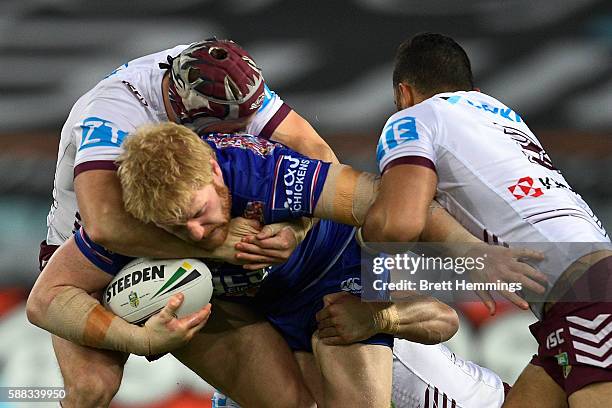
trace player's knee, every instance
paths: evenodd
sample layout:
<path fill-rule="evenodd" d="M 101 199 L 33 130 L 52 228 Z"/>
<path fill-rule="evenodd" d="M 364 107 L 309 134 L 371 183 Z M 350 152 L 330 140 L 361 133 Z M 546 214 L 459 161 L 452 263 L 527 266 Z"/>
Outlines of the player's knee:
<path fill-rule="evenodd" d="M 289 381 L 283 384 L 283 393 L 279 394 L 279 401 L 275 401 L 274 407 L 301 408 L 312 408 L 316 407 L 315 399 L 302 381 Z"/>
<path fill-rule="evenodd" d="M 66 397 L 63 403 L 63 408 L 70 408 L 74 407 L 85 408 L 105 408 L 109 406 L 112 400 L 119 389 L 121 380 L 121 376 L 114 373 L 103 373 L 83 370 L 80 372 L 76 372 L 69 378 L 64 378 L 64 386 L 66 390 Z"/>

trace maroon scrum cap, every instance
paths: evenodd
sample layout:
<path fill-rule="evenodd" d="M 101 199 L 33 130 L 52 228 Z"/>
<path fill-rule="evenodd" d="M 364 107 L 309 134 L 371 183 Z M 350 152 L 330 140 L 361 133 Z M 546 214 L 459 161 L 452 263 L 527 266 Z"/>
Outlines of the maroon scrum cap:
<path fill-rule="evenodd" d="M 170 70 L 169 99 L 180 123 L 189 127 L 197 132 L 215 122 L 223 120 L 234 120 L 249 116 L 256 112 L 264 101 L 264 81 L 261 71 L 247 52 L 231 40 L 218 40 L 214 38 L 192 44 L 175 57 L 168 57 L 168 64 L 159 64 Z"/>

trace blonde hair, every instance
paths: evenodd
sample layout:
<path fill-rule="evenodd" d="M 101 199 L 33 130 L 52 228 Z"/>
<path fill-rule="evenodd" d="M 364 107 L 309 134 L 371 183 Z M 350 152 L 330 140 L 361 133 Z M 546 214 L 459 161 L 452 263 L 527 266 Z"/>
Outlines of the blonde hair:
<path fill-rule="evenodd" d="M 169 122 L 142 126 L 126 138 L 122 146 L 124 151 L 117 160 L 119 167 L 118 174 L 123 191 L 123 200 L 126 211 L 137 219 L 143 222 L 163 225 L 182 224 L 187 220 L 189 209 L 194 191 L 212 183 L 212 168 L 210 160 L 216 158 L 213 150 L 192 131 L 184 126 Z"/>

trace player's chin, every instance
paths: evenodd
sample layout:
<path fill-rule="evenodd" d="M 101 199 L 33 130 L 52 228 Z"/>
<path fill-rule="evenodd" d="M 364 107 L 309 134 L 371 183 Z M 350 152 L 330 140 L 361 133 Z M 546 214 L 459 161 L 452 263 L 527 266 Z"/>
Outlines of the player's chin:
<path fill-rule="evenodd" d="M 216 228 L 204 239 L 200 241 L 199 246 L 207 250 L 212 250 L 222 245 L 225 241 L 228 235 L 229 229 L 229 224 L 225 224 Z"/>

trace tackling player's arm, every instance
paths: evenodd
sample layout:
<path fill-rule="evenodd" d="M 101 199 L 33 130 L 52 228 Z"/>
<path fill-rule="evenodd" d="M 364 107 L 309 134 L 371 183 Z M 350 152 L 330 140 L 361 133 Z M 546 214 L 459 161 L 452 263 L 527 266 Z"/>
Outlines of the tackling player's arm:
<path fill-rule="evenodd" d="M 361 246 L 366 242 L 408 242 L 420 240 L 428 242 L 468 244 L 472 244 L 471 250 L 478 256 L 486 252 L 488 256 L 485 269 L 470 271 L 470 277 L 475 282 L 496 282 L 500 280 L 508 282 L 521 282 L 524 287 L 539 293 L 544 293 L 546 276 L 522 261 L 520 259 L 543 260 L 543 254 L 531 250 L 489 246 L 475 237 L 460 224 L 443 208 L 433 201 L 437 179 L 435 172 L 428 166 L 413 164 L 400 164 L 385 171 L 380 181 L 367 173 L 359 172 L 347 166 L 334 165 L 330 168 L 326 182 L 314 212 L 315 216 L 357 226 L 364 225 L 356 236 Z M 528 309 L 528 303 L 514 292 L 502 291 L 502 295 L 522 309 Z M 495 303 L 489 291 L 476 291 L 491 313 L 495 314 Z M 447 249 L 450 255 L 465 256 L 466 245 L 457 246 L 449 245 Z M 464 253 L 453 253 L 456 248 Z"/>
<path fill-rule="evenodd" d="M 429 167 L 411 164 L 401 164 L 388 169 L 382 176 L 380 191 L 376 199 L 366 215 L 361 234 L 364 241 L 385 242 L 409 242 L 419 240 L 428 219 L 428 210 L 436 192 L 437 178 L 436 173 Z"/>
<path fill-rule="evenodd" d="M 71 236 L 54 254 L 37 280 L 29 296 L 26 307 L 27 316 L 30 322 L 58 336 L 82 345 L 142 355 L 149 355 L 161 353 L 177 348 L 187 343 L 205 324 L 210 313 L 210 305 L 181 319 L 177 319 L 174 314 L 183 301 L 183 294 L 174 295 L 160 312 L 149 319 L 143 327 L 130 324 L 102 307 L 97 299 L 90 295 L 103 290 L 112 279 L 111 275 L 99 269 L 85 257 Z"/>
<path fill-rule="evenodd" d="M 331 165 L 321 194 L 314 211 L 313 216 L 355 226 L 361 226 L 365 229 L 378 229 L 371 234 L 379 240 L 402 242 L 418 239 L 428 220 L 427 213 L 435 191 L 436 175 L 430 168 L 414 165 L 402 165 L 390 170 L 391 174 L 383 176 L 382 181 L 373 174 L 359 171 L 345 165 Z"/>
<path fill-rule="evenodd" d="M 520 260 L 540 261 L 544 259 L 544 253 L 524 248 L 509 248 L 487 244 L 477 238 L 469 232 L 438 203 L 434 200 L 430 207 L 429 219 L 421 236 L 422 241 L 452 244 L 445 247 L 447 253 L 452 256 L 477 258 L 486 253 L 486 261 L 483 269 L 475 268 L 468 271 L 469 278 L 474 282 L 495 282 L 499 281 L 512 282 L 520 282 L 524 288 L 542 294 L 546 291 L 547 276 Z M 476 290 L 475 292 L 488 309 L 491 315 L 495 314 L 496 304 L 490 292 L 486 290 Z M 527 310 L 529 306 L 525 300 L 515 292 L 505 291 L 499 291 L 502 295 L 521 309 Z"/>
<path fill-rule="evenodd" d="M 435 344 L 448 340 L 457 332 L 459 324 L 457 313 L 451 307 L 431 297 L 412 292 L 407 293 L 400 303 L 378 302 L 363 302 L 357 297 L 346 292 L 340 292 L 324 296 L 324 308 L 317 313 L 319 336 L 325 344 L 334 345 L 351 344 L 368 338 L 380 333 L 390 334 L 396 337 L 424 344 Z"/>
<path fill-rule="evenodd" d="M 236 263 L 232 240 L 228 240 L 228 245 L 209 251 L 187 242 L 175 236 L 152 224 L 145 224 L 128 214 L 124 209 L 121 186 L 115 171 L 109 170 L 90 170 L 78 174 L 75 179 L 75 191 L 82 221 L 91 240 L 111 251 L 135 257 L 172 258 L 215 258 Z M 254 228 L 245 228 L 240 230 L 244 236 L 258 231 Z M 248 226 L 249 220 L 239 219 Z"/>
<path fill-rule="evenodd" d="M 293 110 L 291 110 L 271 135 L 270 139 L 281 143 L 301 154 L 311 158 L 327 162 L 335 163 L 339 163 L 338 159 L 330 147 L 310 124 L 310 123 Z"/>

